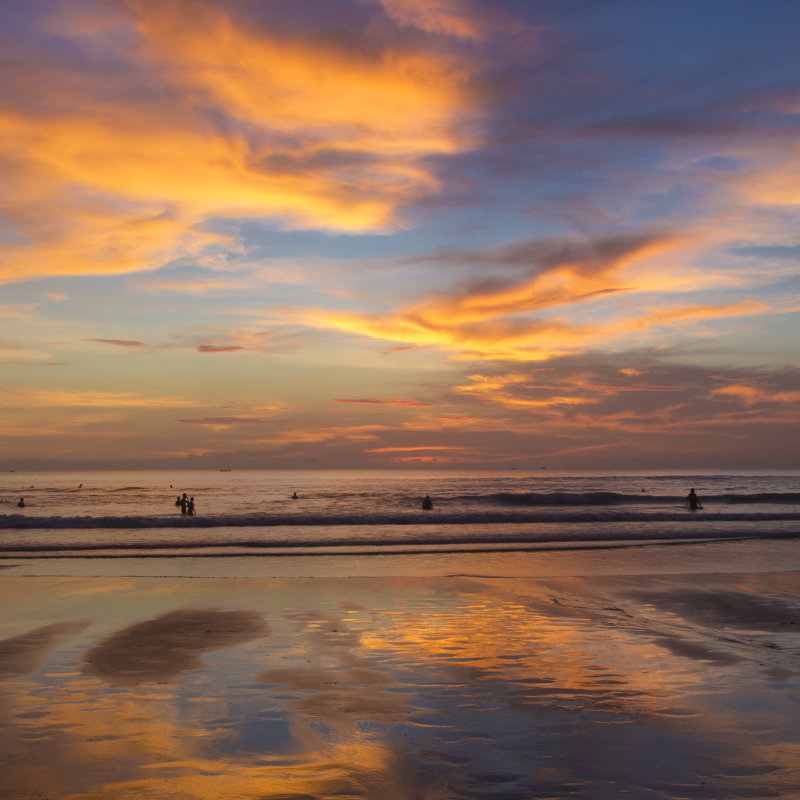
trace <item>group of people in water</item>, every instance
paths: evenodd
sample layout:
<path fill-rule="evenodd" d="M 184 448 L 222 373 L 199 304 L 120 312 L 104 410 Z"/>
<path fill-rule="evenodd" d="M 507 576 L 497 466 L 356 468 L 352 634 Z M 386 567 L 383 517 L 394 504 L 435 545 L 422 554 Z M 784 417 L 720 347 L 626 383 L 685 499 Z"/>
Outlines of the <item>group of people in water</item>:
<path fill-rule="evenodd" d="M 179 507 L 182 515 L 192 516 L 195 515 L 195 502 L 194 497 L 188 497 L 186 493 L 183 493 L 182 496 L 177 496 L 175 503 L 176 507 Z"/>
<path fill-rule="evenodd" d="M 186 492 L 177 497 L 175 503 L 176 507 L 180 508 L 182 515 L 191 516 L 195 516 L 195 501 L 193 496 L 189 497 Z M 703 508 L 693 487 L 687 496 L 687 500 L 689 505 L 690 510 L 698 510 Z M 426 495 L 422 502 L 421 506 L 423 510 L 431 510 L 433 507 L 433 502 L 429 495 Z M 16 505 L 19 508 L 24 508 L 25 504 L 24 497 L 20 497 Z M 291 499 L 299 499 L 297 493 L 293 492 Z"/>

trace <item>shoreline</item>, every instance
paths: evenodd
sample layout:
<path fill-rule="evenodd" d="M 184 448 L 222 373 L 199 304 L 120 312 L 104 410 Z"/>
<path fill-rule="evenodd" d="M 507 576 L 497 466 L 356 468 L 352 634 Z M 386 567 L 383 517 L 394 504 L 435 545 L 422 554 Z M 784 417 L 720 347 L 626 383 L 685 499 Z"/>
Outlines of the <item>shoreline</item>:
<path fill-rule="evenodd" d="M 397 553 L 392 551 L 365 555 L 356 553 L 268 554 L 155 554 L 151 556 L 109 555 L 88 555 L 16 557 L 0 557 L 1 574 L 87 576 L 114 575 L 196 577 L 404 577 L 482 576 L 540 578 L 554 576 L 634 575 L 706 573 L 773 572 L 800 570 L 800 539 L 772 539 L 734 539 L 723 541 L 671 541 L 625 543 L 615 546 L 599 545 L 503 551 L 498 550 Z"/>

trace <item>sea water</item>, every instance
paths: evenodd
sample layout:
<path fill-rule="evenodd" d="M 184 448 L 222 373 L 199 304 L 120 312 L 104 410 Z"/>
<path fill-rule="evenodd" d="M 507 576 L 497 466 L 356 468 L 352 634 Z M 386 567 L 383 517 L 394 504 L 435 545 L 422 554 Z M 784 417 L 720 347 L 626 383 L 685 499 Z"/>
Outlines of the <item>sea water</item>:
<path fill-rule="evenodd" d="M 398 470 L 220 471 L 7 472 L 0 475 L 0 557 L 48 557 L 70 555 L 304 555 L 511 551 L 595 547 L 655 542 L 793 539 L 800 537 L 800 470 L 740 471 L 557 472 L 548 470 L 499 472 Z M 176 501 L 184 492 L 195 500 L 195 516 L 183 515 Z M 685 498 L 694 487 L 703 507 L 692 512 Z M 431 510 L 421 508 L 426 494 L 434 501 Z"/>

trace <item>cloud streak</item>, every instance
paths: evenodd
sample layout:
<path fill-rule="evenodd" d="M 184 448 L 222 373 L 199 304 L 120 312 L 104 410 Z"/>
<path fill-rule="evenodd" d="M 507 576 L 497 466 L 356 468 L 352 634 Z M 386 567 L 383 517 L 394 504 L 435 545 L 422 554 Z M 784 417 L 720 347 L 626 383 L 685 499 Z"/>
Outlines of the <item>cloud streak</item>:
<path fill-rule="evenodd" d="M 402 342 L 404 347 L 436 346 L 461 358 L 518 361 L 543 361 L 576 353 L 586 348 L 631 341 L 632 335 L 728 318 L 770 313 L 775 310 L 768 303 L 752 300 L 712 305 L 672 304 L 641 313 L 643 300 L 632 305 L 633 298 L 646 298 L 649 303 L 660 288 L 653 286 L 648 274 L 650 262 L 679 247 L 682 241 L 675 236 L 625 235 L 586 241 L 532 242 L 501 250 L 463 256 L 466 268 L 477 263 L 501 275 L 458 284 L 437 298 L 387 314 L 375 315 L 335 312 L 318 309 L 304 318 L 306 323 L 382 340 Z M 445 263 L 458 262 L 458 253 L 444 255 Z M 585 321 L 577 322 L 576 310 L 586 309 Z M 606 319 L 592 319 L 599 311 Z"/>
<path fill-rule="evenodd" d="M 87 339 L 82 340 L 84 341 L 110 345 L 125 348 L 133 348 L 146 347 L 145 343 L 135 340 L 102 339 Z"/>

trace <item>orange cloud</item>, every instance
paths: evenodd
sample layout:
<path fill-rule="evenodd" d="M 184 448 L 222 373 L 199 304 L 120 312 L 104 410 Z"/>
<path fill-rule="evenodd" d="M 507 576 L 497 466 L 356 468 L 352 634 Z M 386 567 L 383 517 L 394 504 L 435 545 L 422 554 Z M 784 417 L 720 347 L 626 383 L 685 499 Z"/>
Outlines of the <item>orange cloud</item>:
<path fill-rule="evenodd" d="M 141 395 L 128 392 L 88 391 L 28 388 L 0 388 L 0 405 L 14 407 L 87 407 L 130 408 L 183 408 L 203 406 L 204 404 L 183 398 L 171 396 L 153 396 Z"/>
<path fill-rule="evenodd" d="M 800 401 L 800 390 L 788 391 L 770 391 L 763 388 L 749 385 L 736 384 L 712 390 L 713 395 L 734 397 L 740 399 L 746 406 L 750 407 L 762 403 L 794 403 Z"/>
<path fill-rule="evenodd" d="M 642 329 L 657 326 L 678 324 L 682 322 L 759 314 L 771 311 L 771 307 L 765 303 L 754 301 L 744 301 L 739 303 L 724 305 L 707 305 L 685 306 L 656 311 L 648 315 L 636 318 L 622 324 L 621 328 Z"/>
<path fill-rule="evenodd" d="M 461 357 L 521 361 L 540 361 L 569 354 L 587 346 L 618 338 L 635 326 L 647 327 L 647 321 L 625 323 L 616 329 L 605 325 L 572 322 L 554 317 L 554 312 L 576 305 L 589 305 L 607 300 L 618 293 L 635 291 L 639 287 L 628 282 L 626 271 L 640 261 L 660 255 L 680 245 L 682 240 L 674 236 L 620 236 L 584 242 L 531 243 L 486 254 L 486 261 L 523 270 L 522 279 L 478 282 L 458 287 L 436 299 L 391 314 L 378 316 L 320 310 L 307 313 L 304 318 L 306 324 L 332 328 L 369 337 L 420 345 L 433 345 L 453 351 Z M 669 320 L 663 314 L 656 322 L 664 324 Z"/>
<path fill-rule="evenodd" d="M 209 92 L 222 107 L 270 132 L 304 133 L 312 148 L 324 143 L 325 147 L 382 154 L 423 154 L 458 151 L 464 138 L 457 130 L 457 117 L 470 106 L 463 84 L 470 73 L 467 64 L 445 53 L 407 49 L 395 44 L 375 55 L 365 55 L 348 47 L 318 40 L 294 40 L 239 25 L 220 9 L 197 0 L 174 0 L 156 5 L 142 0 L 128 0 L 127 5 L 135 11 L 137 25 L 155 59 L 174 68 L 181 83 Z M 398 178 L 416 173 L 415 165 L 402 163 L 385 165 Z"/>
<path fill-rule="evenodd" d="M 493 404 L 510 409 L 538 409 L 545 413 L 554 412 L 558 413 L 566 407 L 581 405 L 597 402 L 597 399 L 586 395 L 548 394 L 549 387 L 538 387 L 530 383 L 529 376 L 510 374 L 499 376 L 487 376 L 479 374 L 469 375 L 471 383 L 453 388 L 456 392 L 489 401 Z M 515 388 L 540 392 L 535 396 L 513 392 Z"/>
<path fill-rule="evenodd" d="M 265 424 L 268 421 L 261 419 L 255 418 L 235 417 L 228 416 L 224 417 L 210 417 L 193 419 L 189 418 L 180 419 L 176 420 L 181 423 L 203 426 L 215 431 L 226 430 L 239 425 Z"/>
<path fill-rule="evenodd" d="M 736 190 L 742 199 L 751 204 L 771 206 L 800 206 L 800 191 L 798 181 L 800 177 L 800 149 L 792 138 L 785 143 L 780 141 L 770 142 L 770 148 L 766 151 L 755 148 L 751 150 L 745 147 L 742 151 L 747 154 L 750 168 L 741 174 L 729 177 L 726 183 Z"/>
<path fill-rule="evenodd" d="M 422 408 L 431 407 L 433 404 L 402 398 L 376 399 L 368 399 L 334 399 L 332 402 L 343 404 L 372 405 L 387 405 L 399 407 L 405 407 Z"/>
<path fill-rule="evenodd" d="M 433 456 L 427 455 L 415 455 L 413 456 L 403 456 L 394 458 L 388 460 L 394 463 L 463 463 L 472 461 L 472 458 L 460 457 L 455 457 L 444 455 Z"/>
<path fill-rule="evenodd" d="M 238 22 L 219 7 L 196 0 L 153 3 L 129 0 L 112 26 L 95 31 L 97 53 L 106 48 L 144 74 L 152 75 L 165 90 L 147 106 L 136 105 L 125 83 L 113 87 L 110 74 L 38 74 L 38 112 L 7 108 L 0 115 L 0 156 L 7 158 L 6 195 L 15 197 L 14 206 L 4 208 L 18 235 L 2 244 L 1 282 L 51 274 L 106 274 L 154 269 L 179 256 L 194 255 L 225 238 L 200 229 L 209 217 L 240 215 L 278 218 L 287 225 L 341 231 L 380 230 L 396 224 L 399 205 L 437 189 L 439 183 L 424 160 L 432 154 L 460 152 L 473 144 L 461 120 L 476 104 L 466 88 L 471 75 L 469 63 L 453 54 L 400 46 L 358 50 L 315 39 L 295 40 Z M 68 25 L 60 35 L 84 36 L 88 21 Z M 74 100 L 68 108 L 62 101 L 65 89 Z M 19 62 L 15 75 L 25 74 L 29 66 Z M 120 41 L 134 43 L 120 52 Z"/>
<path fill-rule="evenodd" d="M 409 446 L 407 447 L 392 447 L 376 448 L 365 450 L 366 453 L 392 453 L 413 452 L 436 451 L 436 452 L 459 451 L 470 450 L 466 447 L 442 446 Z"/>
<path fill-rule="evenodd" d="M 661 306 L 642 314 L 641 306 L 652 303 L 652 294 L 663 289 L 662 283 L 653 284 L 649 273 L 639 266 L 693 240 L 673 236 L 659 237 L 610 237 L 586 244 L 550 245 L 553 255 L 542 242 L 527 245 L 532 263 L 524 266 L 522 279 L 487 280 L 456 287 L 436 299 L 380 316 L 318 309 L 301 316 L 305 324 L 326 327 L 371 338 L 408 343 L 408 347 L 435 346 L 451 352 L 456 358 L 540 362 L 624 340 L 629 345 L 632 334 L 720 319 L 767 313 L 783 313 L 785 309 L 754 300 L 730 303 Z M 516 249 L 485 254 L 487 262 L 497 261 L 499 266 L 517 266 L 526 255 L 524 244 Z"/>
<path fill-rule="evenodd" d="M 199 353 L 222 353 L 242 351 L 248 349 L 244 347 L 236 345 L 217 345 L 203 344 L 205 345 L 200 345 L 196 348 Z"/>

